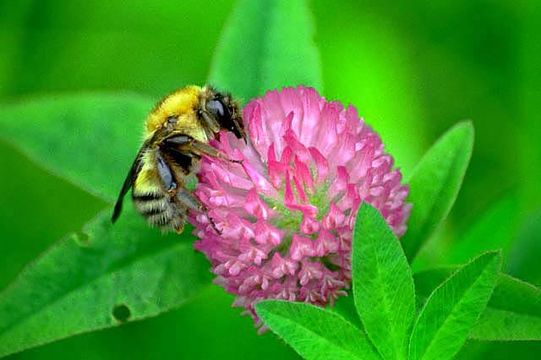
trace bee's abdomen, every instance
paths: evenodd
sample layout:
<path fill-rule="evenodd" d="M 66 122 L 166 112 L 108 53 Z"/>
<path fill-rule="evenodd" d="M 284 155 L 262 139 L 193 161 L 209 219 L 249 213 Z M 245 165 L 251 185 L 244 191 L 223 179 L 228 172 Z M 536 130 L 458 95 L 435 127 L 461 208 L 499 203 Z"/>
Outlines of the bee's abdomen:
<path fill-rule="evenodd" d="M 160 192 L 144 193 L 140 193 L 134 192 L 132 195 L 133 200 L 137 210 L 144 216 L 151 225 L 164 229 L 173 229 L 178 232 L 182 231 L 184 220 L 183 213 L 178 211 L 176 204 L 171 202 L 168 194 Z"/>

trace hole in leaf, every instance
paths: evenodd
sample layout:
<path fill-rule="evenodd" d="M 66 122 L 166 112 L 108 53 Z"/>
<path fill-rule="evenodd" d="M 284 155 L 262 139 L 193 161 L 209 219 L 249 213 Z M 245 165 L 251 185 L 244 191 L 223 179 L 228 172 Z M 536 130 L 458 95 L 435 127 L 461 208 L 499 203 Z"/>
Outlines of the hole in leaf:
<path fill-rule="evenodd" d="M 116 305 L 113 309 L 112 314 L 115 319 L 120 322 L 125 322 L 129 319 L 131 315 L 131 311 L 129 307 L 127 305 L 121 304 L 120 305 Z"/>
<path fill-rule="evenodd" d="M 82 247 L 86 247 L 90 245 L 90 239 L 89 235 L 81 231 L 80 231 L 76 233 L 75 232 L 74 239 L 77 244 L 78 245 Z"/>

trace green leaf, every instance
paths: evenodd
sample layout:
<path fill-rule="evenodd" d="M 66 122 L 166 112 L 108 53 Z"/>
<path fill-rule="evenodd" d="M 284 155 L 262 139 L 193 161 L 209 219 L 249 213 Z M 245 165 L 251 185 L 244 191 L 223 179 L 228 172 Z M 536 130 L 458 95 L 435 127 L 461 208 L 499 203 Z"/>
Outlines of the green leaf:
<path fill-rule="evenodd" d="M 532 283 L 537 286 L 541 286 L 541 268 L 539 261 L 541 254 L 541 207 L 526 218 L 520 229 L 517 237 L 512 245 L 509 256 L 509 263 L 508 270 L 511 275 L 518 277 Z"/>
<path fill-rule="evenodd" d="M 347 296 L 341 296 L 336 299 L 332 307 L 327 308 L 341 316 L 345 319 L 350 322 L 355 326 L 361 329 L 364 329 L 364 326 L 359 318 L 355 304 L 354 298 L 350 290 Z"/>
<path fill-rule="evenodd" d="M 503 253 L 506 254 L 515 235 L 519 216 L 519 202 L 516 194 L 512 193 L 499 199 L 471 225 L 463 235 L 453 243 L 447 252 L 449 252 L 441 257 L 446 263 L 453 264 L 460 264 L 466 262 L 470 258 L 484 251 L 495 250 L 502 249 Z"/>
<path fill-rule="evenodd" d="M 302 356 L 306 359 L 380 359 L 362 331 L 334 312 L 305 303 L 297 303 L 285 301 L 269 300 L 256 304 L 256 310 L 258 315 L 268 327 L 290 345 Z"/>
<path fill-rule="evenodd" d="M 202 255 L 195 253 L 192 247 L 193 238 L 187 228 L 183 236 L 174 235 L 162 236 L 159 231 L 152 229 L 129 208 L 126 212 L 115 226 L 111 226 L 109 210 L 88 223 L 81 233 L 73 234 L 60 241 L 24 270 L 7 289 L 0 294 L 0 356 L 12 353 L 77 334 L 118 325 L 128 321 L 138 320 L 157 315 L 180 305 L 211 281 L 207 263 Z"/>
<path fill-rule="evenodd" d="M 415 293 L 413 279 L 410 268 L 399 241 L 388 226 L 378 210 L 367 204 L 363 203 L 358 211 L 353 242 L 352 265 L 353 292 L 358 313 L 361 319 L 368 336 L 384 359 L 406 359 L 408 336 L 415 316 Z"/>
<path fill-rule="evenodd" d="M 5 105 L 0 108 L 0 139 L 11 144 L 43 167 L 60 177 L 107 201 L 114 202 L 125 177 L 140 145 L 140 137 L 147 112 L 152 108 L 152 102 L 146 98 L 132 95 L 83 94 L 85 95 L 54 96 L 24 101 L 9 105 Z"/>
<path fill-rule="evenodd" d="M 242 100 L 248 100 L 253 97 L 262 95 L 266 90 L 289 86 L 303 85 L 312 86 L 322 91 L 321 68 L 318 50 L 313 41 L 314 26 L 311 14 L 305 0 L 265 0 L 259 1 L 239 0 L 236 5 L 226 25 L 215 53 L 209 77 L 209 83 L 231 92 Z"/>
<path fill-rule="evenodd" d="M 414 258 L 423 244 L 446 217 L 450 210 L 457 196 L 470 160 L 473 146 L 474 134 L 473 125 L 469 122 L 463 122 L 456 125 L 440 138 L 425 155 L 414 170 L 408 182 L 410 186 L 410 193 L 408 199 L 413 205 L 408 223 L 408 230 L 402 239 L 402 243 L 406 254 L 410 260 Z"/>
<path fill-rule="evenodd" d="M 409 354 L 411 360 L 422 359 L 450 359 L 458 352 L 465 342 L 471 329 L 474 325 L 485 308 L 496 284 L 497 275 L 501 266 L 501 255 L 496 252 L 491 252 L 482 255 L 460 269 L 433 291 L 419 314 L 414 326 L 410 342 Z"/>
<path fill-rule="evenodd" d="M 510 341 L 541 340 L 541 291 L 530 284 L 508 277 L 503 277 L 499 280 L 502 282 L 501 287 L 498 292 L 494 294 L 487 308 L 470 334 L 470 338 L 485 341 L 489 340 L 494 341 Z"/>
<path fill-rule="evenodd" d="M 82 89 L 131 89 L 148 93 L 158 97 L 184 85 L 204 81 L 210 62 L 212 51 L 231 6 L 231 1 L 214 1 L 207 6 L 201 6 L 201 0 L 183 0 L 180 7 L 177 0 L 166 0 L 158 2 L 133 1 L 127 10 L 123 0 L 80 2 L 75 8 L 58 1 L 42 3 L 38 10 L 33 0 L 22 0 L 7 6 L 4 1 L 0 3 L 0 22 L 2 26 L 0 33 L 0 94 L 10 98 L 17 96 L 55 91 L 78 92 Z"/>
<path fill-rule="evenodd" d="M 469 338 L 484 341 L 512 341 L 541 340 L 541 289 L 505 274 L 500 274 L 497 284 L 485 310 L 477 323 L 470 333 Z M 453 273 L 456 267 L 447 267 L 423 271 L 414 275 L 418 299 L 426 299 L 432 290 L 440 284 Z"/>

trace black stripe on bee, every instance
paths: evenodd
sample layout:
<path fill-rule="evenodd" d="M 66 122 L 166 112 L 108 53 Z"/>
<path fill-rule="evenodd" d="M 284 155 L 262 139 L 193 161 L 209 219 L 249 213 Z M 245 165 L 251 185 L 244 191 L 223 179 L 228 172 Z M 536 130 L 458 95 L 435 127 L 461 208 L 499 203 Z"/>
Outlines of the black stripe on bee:
<path fill-rule="evenodd" d="M 160 193 L 149 193 L 147 194 L 133 194 L 133 199 L 141 201 L 145 201 L 160 200 L 164 197 L 164 195 Z"/>
<path fill-rule="evenodd" d="M 165 210 L 159 207 L 154 207 L 156 208 L 152 208 L 144 209 L 140 210 L 141 214 L 145 215 L 146 216 L 151 216 L 160 214 Z"/>

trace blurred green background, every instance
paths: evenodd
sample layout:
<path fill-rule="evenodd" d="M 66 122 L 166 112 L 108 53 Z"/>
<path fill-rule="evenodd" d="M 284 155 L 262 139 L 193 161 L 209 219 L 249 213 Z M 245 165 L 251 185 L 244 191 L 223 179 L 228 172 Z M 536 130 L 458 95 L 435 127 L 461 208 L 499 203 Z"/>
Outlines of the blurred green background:
<path fill-rule="evenodd" d="M 442 262 L 462 237 L 476 239 L 492 231 L 503 238 L 510 272 L 540 286 L 541 268 L 536 262 L 541 254 L 541 54 L 541 11 L 536 1 L 459 0 L 446 2 L 418 0 L 400 2 L 311 0 L 316 28 L 315 42 L 321 51 L 325 97 L 354 104 L 369 124 L 379 131 L 406 177 L 427 147 L 451 125 L 462 119 L 472 119 L 476 129 L 476 142 L 472 161 L 461 193 L 446 225 L 428 245 L 416 265 L 420 267 Z M 133 1 L 109 0 L 98 1 L 4 0 L 0 2 L 0 105 L 42 94 L 93 91 L 131 91 L 159 98 L 183 84 L 204 84 L 221 30 L 233 6 L 233 0 L 200 1 L 192 0 Z M 230 308 L 232 298 L 213 285 L 182 308 L 150 320 L 65 340 L 16 355 L 12 359 L 76 358 L 80 359 L 159 358 L 243 359 L 296 358 L 295 354 L 271 334 L 258 337 L 249 318 L 239 316 L 239 310 Z M 66 182 L 49 174 L 7 145 L 0 143 L 0 184 L 2 203 L 0 210 L 0 287 L 6 286 L 27 263 L 69 231 L 76 230 L 106 204 Z M 470 343 L 461 355 L 467 359 L 479 354 L 491 358 L 504 358 L 512 352 L 517 359 L 541 354 L 541 347 L 534 343 L 496 344 Z M 481 217 L 486 225 L 480 230 L 469 226 Z"/>

